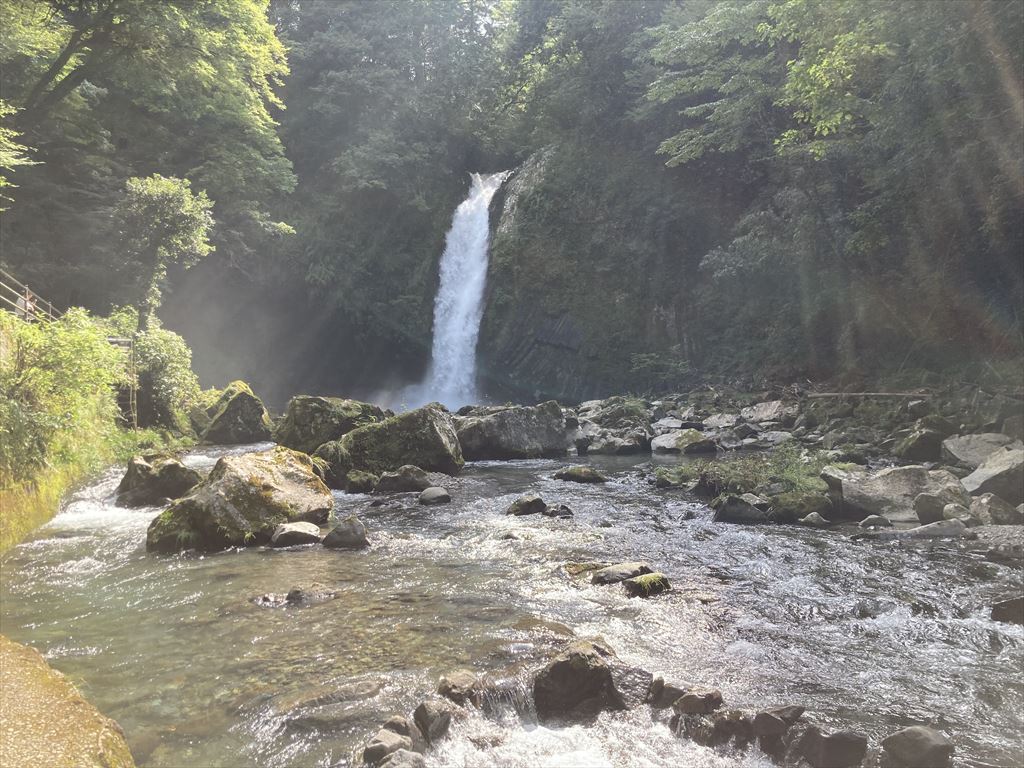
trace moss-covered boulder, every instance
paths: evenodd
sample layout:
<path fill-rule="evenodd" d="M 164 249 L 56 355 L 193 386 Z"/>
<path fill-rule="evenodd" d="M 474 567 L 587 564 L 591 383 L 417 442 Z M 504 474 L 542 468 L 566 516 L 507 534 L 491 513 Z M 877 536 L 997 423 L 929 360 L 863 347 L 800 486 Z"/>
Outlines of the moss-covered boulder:
<path fill-rule="evenodd" d="M 219 460 L 208 478 L 189 495 L 176 502 L 151 523 L 147 535 L 147 550 L 173 552 L 189 549 L 212 551 L 230 547 L 267 544 L 278 526 L 288 522 L 304 521 L 319 524 L 326 522 L 333 506 L 332 494 L 314 471 L 309 456 L 281 447 L 269 451 L 224 457 Z"/>
<path fill-rule="evenodd" d="M 357 427 L 382 421 L 386 414 L 378 407 L 369 403 L 343 398 L 300 395 L 290 399 L 282 419 L 273 430 L 273 440 L 280 445 L 311 454 L 321 445 L 332 440 L 336 440 Z"/>
<path fill-rule="evenodd" d="M 452 475 L 458 473 L 464 464 L 461 448 L 451 415 L 440 404 L 432 404 L 355 429 L 338 440 L 325 443 L 317 449 L 315 456 L 327 462 L 330 467 L 328 482 L 332 487 L 343 489 L 349 471 L 358 470 L 379 474 L 397 469 L 404 465 L 414 465 L 428 471 L 437 471 Z"/>
<path fill-rule="evenodd" d="M 566 422 L 560 406 L 553 400 L 534 406 L 514 406 L 479 415 L 474 414 L 456 419 L 456 429 L 465 460 L 516 459 L 565 456 L 566 452 Z"/>
<path fill-rule="evenodd" d="M 203 442 L 229 445 L 264 441 L 270 439 L 272 424 L 268 413 L 262 402 L 245 382 L 235 381 L 226 388 L 216 402 L 208 411 L 210 422 L 201 435 Z"/>
<path fill-rule="evenodd" d="M 828 519 L 833 512 L 833 505 L 831 499 L 823 493 L 814 491 L 797 490 L 784 492 L 770 497 L 771 509 L 776 522 L 785 524 L 794 523 L 814 514 Z"/>
<path fill-rule="evenodd" d="M 585 484 L 598 484 L 607 482 L 607 478 L 602 474 L 592 467 L 581 465 L 572 465 L 561 469 L 555 472 L 554 478 L 560 480 Z"/>
<path fill-rule="evenodd" d="M 176 499 L 186 494 L 202 480 L 199 473 L 183 464 L 176 456 L 161 452 L 151 452 L 135 456 L 129 461 L 126 473 L 117 489 L 117 505 L 127 507 L 135 507 L 159 504 L 164 499 Z"/>
<path fill-rule="evenodd" d="M 33 766 L 91 768 L 134 768 L 135 764 L 123 732 L 116 722 L 104 716 L 82 696 L 65 676 L 50 667 L 37 651 L 0 636 L 0 765 L 13 768 Z"/>

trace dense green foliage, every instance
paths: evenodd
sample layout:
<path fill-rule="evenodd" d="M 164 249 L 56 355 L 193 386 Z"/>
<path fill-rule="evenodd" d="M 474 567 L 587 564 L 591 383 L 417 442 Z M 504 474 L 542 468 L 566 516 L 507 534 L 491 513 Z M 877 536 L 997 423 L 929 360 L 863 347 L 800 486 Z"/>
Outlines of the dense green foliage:
<path fill-rule="evenodd" d="M 792 377 L 932 368 L 1020 355 L 1024 285 L 1019 256 L 1024 248 L 1024 98 L 1022 94 L 1024 7 L 997 0 L 926 2 L 867 0 L 220 0 L 153 3 L 146 0 L 12 0 L 0 6 L 2 99 L 17 111 L 4 117 L 0 163 L 13 203 L 2 218 L 5 261 L 62 303 L 145 305 L 138 287 L 160 285 L 164 260 L 147 257 L 115 210 L 127 179 L 158 173 L 186 180 L 212 203 L 214 254 L 186 274 L 170 263 L 165 314 L 201 346 L 196 355 L 222 380 L 243 375 L 264 392 L 278 374 L 266 364 L 270 338 L 290 340 L 276 367 L 300 377 L 291 386 L 343 393 L 367 368 L 410 378 L 426 363 L 437 263 L 452 210 L 467 190 L 468 172 L 522 168 L 514 216 L 496 231 L 481 351 L 497 387 L 523 395 L 584 396 L 617 389 L 664 390 L 712 374 Z"/>

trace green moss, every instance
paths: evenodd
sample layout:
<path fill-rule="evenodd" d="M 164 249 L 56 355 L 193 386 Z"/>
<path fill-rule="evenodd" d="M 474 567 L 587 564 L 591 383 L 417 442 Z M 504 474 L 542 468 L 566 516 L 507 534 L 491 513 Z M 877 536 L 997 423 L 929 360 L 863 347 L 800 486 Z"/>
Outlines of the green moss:
<path fill-rule="evenodd" d="M 824 467 L 833 463 L 823 452 L 805 450 L 797 446 L 787 444 L 770 451 L 753 453 L 711 460 L 707 459 L 682 465 L 662 473 L 665 482 L 678 485 L 694 482 L 698 483 L 697 491 L 709 496 L 716 496 L 726 493 L 740 494 L 755 491 L 776 485 L 779 492 L 825 493 L 829 488 L 819 476 Z"/>

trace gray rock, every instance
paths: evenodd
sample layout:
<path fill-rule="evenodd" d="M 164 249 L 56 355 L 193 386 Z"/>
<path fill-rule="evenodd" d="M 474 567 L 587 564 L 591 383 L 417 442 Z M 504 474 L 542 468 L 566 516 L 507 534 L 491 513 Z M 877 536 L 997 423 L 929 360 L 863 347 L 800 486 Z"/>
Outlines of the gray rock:
<path fill-rule="evenodd" d="M 533 494 L 529 494 L 521 497 L 512 503 L 507 509 L 505 514 L 520 516 L 543 513 L 547 509 L 547 505 L 540 496 Z"/>
<path fill-rule="evenodd" d="M 969 527 L 976 527 L 982 523 L 972 514 L 970 509 L 961 504 L 952 503 L 946 505 L 943 509 L 942 519 L 947 520 L 959 520 Z"/>
<path fill-rule="evenodd" d="M 918 428 L 899 441 L 894 448 L 894 454 L 901 459 L 908 461 L 938 461 L 941 457 L 944 434 L 936 430 L 925 428 Z"/>
<path fill-rule="evenodd" d="M 784 431 L 772 430 L 760 433 L 757 440 L 758 444 L 767 447 L 774 447 L 790 441 L 794 439 L 792 433 Z"/>
<path fill-rule="evenodd" d="M 741 409 L 740 416 L 744 421 L 756 423 L 795 421 L 799 410 L 797 404 L 787 404 L 780 400 L 776 400 L 761 403 Z"/>
<path fill-rule="evenodd" d="M 810 527 L 819 528 L 825 528 L 831 525 L 830 521 L 829 521 L 816 512 L 813 512 L 797 521 L 797 524 Z"/>
<path fill-rule="evenodd" d="M 207 414 L 210 420 L 201 436 L 203 442 L 215 444 L 244 444 L 265 441 L 271 438 L 271 421 L 268 413 L 262 402 L 253 392 L 247 384 L 241 381 L 234 381 L 225 389 L 215 404 L 208 409 Z"/>
<path fill-rule="evenodd" d="M 634 706 L 643 701 L 650 689 L 653 678 L 649 673 L 622 664 L 611 649 L 602 640 L 576 640 L 540 670 L 534 677 L 533 692 L 537 715 L 542 723 L 555 719 L 574 721 L 588 718 L 604 710 L 618 710 Z"/>
<path fill-rule="evenodd" d="M 425 488 L 420 495 L 418 500 L 420 504 L 428 506 L 446 504 L 451 502 L 451 497 L 449 493 L 445 488 L 437 486 Z"/>
<path fill-rule="evenodd" d="M 911 726 L 902 729 L 884 739 L 881 744 L 885 754 L 900 768 L 946 768 L 950 765 L 954 747 L 952 741 L 942 733 L 926 726 Z"/>
<path fill-rule="evenodd" d="M 1024 624 L 1024 597 L 1018 597 L 1006 600 L 994 604 L 991 613 L 991 618 L 995 621 L 1018 624 Z"/>
<path fill-rule="evenodd" d="M 680 419 L 672 417 L 663 417 L 651 425 L 657 434 L 664 434 L 673 430 L 679 430 L 683 428 L 683 421 Z"/>
<path fill-rule="evenodd" d="M 709 442 L 702 433 L 694 429 L 680 429 L 655 437 L 651 442 L 651 450 L 656 453 L 667 453 L 696 452 L 690 448 Z M 710 451 L 715 451 L 713 439 L 711 445 Z"/>
<path fill-rule="evenodd" d="M 837 484 L 842 496 L 842 511 L 844 515 L 859 517 L 873 514 L 882 515 L 894 523 L 920 523 L 914 508 L 914 500 L 921 493 L 939 494 L 943 490 L 952 493 L 963 490 L 959 479 L 945 470 L 929 470 L 922 466 L 912 465 L 887 469 L 875 472 L 857 470 L 848 472 L 841 471 L 823 472 L 822 477 L 833 489 Z"/>
<path fill-rule="evenodd" d="M 804 733 L 798 745 L 798 750 L 813 768 L 850 768 L 860 766 L 867 753 L 867 737 L 863 734 L 847 730 L 840 731 L 830 734 L 824 734 L 816 726 L 810 726 Z"/>
<path fill-rule="evenodd" d="M 434 744 L 446 736 L 449 730 L 452 716 L 451 704 L 439 699 L 428 699 L 420 704 L 414 711 L 413 719 L 428 744 Z"/>
<path fill-rule="evenodd" d="M 913 507 L 918 521 L 922 524 L 932 523 L 943 519 L 943 509 L 950 504 L 958 504 L 969 507 L 971 501 L 970 497 L 963 488 L 950 484 L 933 492 L 919 494 L 914 498 Z"/>
<path fill-rule="evenodd" d="M 892 523 L 886 518 L 880 515 L 870 515 L 859 522 L 859 527 L 864 528 L 887 527 L 891 527 Z"/>
<path fill-rule="evenodd" d="M 655 675 L 653 677 L 647 700 L 651 707 L 655 709 L 663 709 L 670 708 L 674 702 L 684 695 L 691 686 L 683 686 L 667 683 L 661 675 Z"/>
<path fill-rule="evenodd" d="M 561 408 L 554 400 L 534 406 L 515 406 L 480 414 L 476 413 L 456 419 L 456 431 L 466 460 L 516 459 L 565 456 L 566 450 L 566 422 Z"/>
<path fill-rule="evenodd" d="M 969 538 L 973 536 L 969 531 L 967 526 L 960 520 L 942 520 L 936 522 L 904 530 L 889 530 L 875 531 L 855 535 L 853 539 L 907 540 L 937 538 Z"/>
<path fill-rule="evenodd" d="M 338 523 L 322 540 L 322 545 L 329 548 L 346 549 L 361 549 L 369 546 L 366 526 L 354 515 L 350 515 Z"/>
<path fill-rule="evenodd" d="M 1014 442 L 1013 438 L 1007 435 L 999 433 L 981 433 L 950 437 L 942 441 L 942 460 L 948 464 L 964 466 L 974 470 L 995 451 Z"/>
<path fill-rule="evenodd" d="M 468 703 L 479 705 L 480 696 L 475 673 L 468 670 L 454 670 L 441 677 L 437 691 L 439 695 L 459 705 L 464 705 Z"/>
<path fill-rule="evenodd" d="M 760 509 L 744 500 L 740 496 L 730 495 L 720 498 L 717 503 L 712 521 L 738 524 L 762 524 L 772 522 L 773 518 L 771 513 Z"/>
<path fill-rule="evenodd" d="M 663 574 L 657 572 L 625 579 L 622 583 L 627 595 L 631 597 L 639 597 L 646 598 L 672 589 L 668 580 Z"/>
<path fill-rule="evenodd" d="M 738 414 L 715 414 L 703 419 L 704 428 L 710 430 L 727 428 L 735 426 L 739 418 Z"/>
<path fill-rule="evenodd" d="M 377 768 L 426 768 L 426 762 L 424 756 L 415 752 L 404 749 L 400 749 L 389 754 L 382 762 L 378 764 Z"/>
<path fill-rule="evenodd" d="M 315 473 L 309 456 L 279 446 L 271 451 L 221 457 L 206 480 L 152 521 L 147 532 L 147 551 L 173 552 L 189 549 L 212 551 L 235 546 L 263 545 L 269 542 L 279 524 L 303 521 L 320 524 L 326 521 L 334 503 L 329 490 Z"/>
<path fill-rule="evenodd" d="M 718 689 L 696 687 L 689 690 L 673 703 L 673 710 L 678 714 L 684 715 L 693 714 L 708 714 L 720 708 L 723 704 L 723 698 L 721 693 Z"/>
<path fill-rule="evenodd" d="M 976 470 L 963 479 L 963 485 L 971 495 L 993 493 L 1012 505 L 1024 503 L 1024 449 L 1009 447 L 1003 447 L 993 452 L 980 464 Z"/>
<path fill-rule="evenodd" d="M 383 494 L 413 492 L 421 492 L 428 488 L 432 485 L 426 472 L 418 466 L 412 465 L 403 465 L 394 471 L 381 474 L 374 489 L 375 493 Z"/>
<path fill-rule="evenodd" d="M 298 522 L 278 525 L 271 537 L 271 546 L 278 547 L 320 543 L 320 530 L 318 526 L 312 523 L 304 522 Z"/>
<path fill-rule="evenodd" d="M 386 414 L 378 407 L 368 403 L 341 398 L 300 395 L 290 399 L 283 417 L 273 430 L 273 440 L 279 444 L 311 455 L 321 444 L 338 439 L 351 430 L 363 425 L 383 420 Z"/>
<path fill-rule="evenodd" d="M 548 505 L 544 511 L 541 514 L 547 517 L 564 518 L 574 517 L 574 514 L 568 506 L 564 504 L 559 504 L 555 505 Z"/>
<path fill-rule="evenodd" d="M 992 493 L 985 493 L 970 502 L 970 514 L 984 525 L 1019 525 L 1024 524 L 1024 514 L 1019 510 Z"/>
<path fill-rule="evenodd" d="M 367 764 L 376 765 L 389 755 L 401 749 L 411 750 L 412 742 L 410 738 L 399 734 L 387 729 L 382 728 L 370 741 L 364 749 L 363 754 L 363 759 Z"/>
<path fill-rule="evenodd" d="M 560 469 L 553 474 L 555 479 L 586 484 L 597 484 L 607 482 L 607 478 L 592 467 L 581 465 L 575 465 Z"/>
<path fill-rule="evenodd" d="M 155 506 L 165 499 L 177 499 L 189 493 L 202 479 L 198 472 L 185 466 L 178 458 L 170 454 L 161 452 L 152 452 L 135 456 L 129 461 L 126 473 L 118 485 L 116 505 L 126 507 Z"/>
<path fill-rule="evenodd" d="M 637 576 L 653 573 L 651 566 L 644 562 L 637 561 L 619 563 L 594 571 L 591 578 L 593 584 L 604 585 L 618 583 Z"/>

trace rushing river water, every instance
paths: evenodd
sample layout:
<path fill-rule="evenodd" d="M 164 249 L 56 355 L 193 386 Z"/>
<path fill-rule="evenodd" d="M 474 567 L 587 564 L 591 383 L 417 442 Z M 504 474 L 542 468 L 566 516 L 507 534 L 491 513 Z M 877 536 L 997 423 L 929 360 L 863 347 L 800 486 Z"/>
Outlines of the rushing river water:
<path fill-rule="evenodd" d="M 312 547 L 164 557 L 145 553 L 145 531 L 157 509 L 125 510 L 111 504 L 120 472 L 112 471 L 77 495 L 51 523 L 2 559 L 2 632 L 41 650 L 53 665 L 73 678 L 100 709 L 119 721 L 141 766 L 347 766 L 388 715 L 410 712 L 446 671 L 462 666 L 527 685 L 529 671 L 573 634 L 603 636 L 625 661 L 664 673 L 669 681 L 711 684 L 722 689 L 727 705 L 747 708 L 800 703 L 824 727 L 855 727 L 876 740 L 909 723 L 932 723 L 954 738 L 959 766 L 1022 765 L 1024 627 L 991 622 L 986 606 L 1022 591 L 1021 573 L 946 544 L 910 548 L 892 543 L 854 543 L 844 534 L 785 527 L 744 527 L 711 523 L 709 509 L 678 492 L 656 491 L 646 482 L 651 457 L 589 459 L 613 480 L 604 486 L 583 486 L 549 479 L 562 461 L 478 462 L 448 482 L 452 505 L 420 508 L 412 495 L 393 506 L 372 507 L 368 496 L 336 494 L 338 512 L 356 511 L 371 530 L 373 548 L 358 553 Z M 475 712 L 454 724 L 451 737 L 427 755 L 430 766 L 694 766 L 770 766 L 760 752 L 715 751 L 678 739 L 648 707 L 601 716 L 593 726 L 542 728 L 511 706 L 486 715 Z M 570 577 L 560 567 L 569 561 L 646 559 L 669 576 L 674 591 L 649 600 L 627 599 L 618 587 L 597 587 Z M 249 598 L 318 581 L 339 592 L 337 599 L 307 607 L 267 608 Z M 505 517 L 506 505 L 526 491 L 572 507 L 575 518 Z M 208 468 L 223 451 L 193 452 L 187 463 Z"/>

